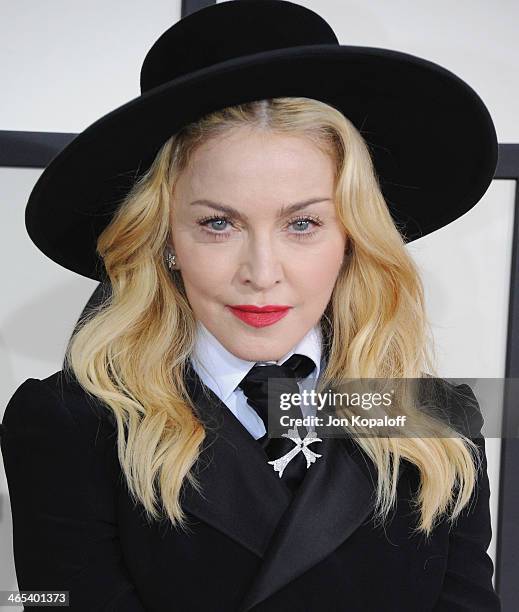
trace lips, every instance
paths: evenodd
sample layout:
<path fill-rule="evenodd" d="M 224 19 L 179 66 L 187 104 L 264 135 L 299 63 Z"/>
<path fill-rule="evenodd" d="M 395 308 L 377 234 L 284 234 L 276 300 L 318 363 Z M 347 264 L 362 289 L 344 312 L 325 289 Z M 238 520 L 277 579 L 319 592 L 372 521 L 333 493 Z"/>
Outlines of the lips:
<path fill-rule="evenodd" d="M 251 326 L 258 328 L 274 324 L 281 319 L 286 316 L 291 308 L 290 306 L 272 305 L 268 305 L 261 307 L 250 305 L 238 305 L 234 306 L 229 306 L 230 311 L 238 318 L 242 321 Z"/>
<path fill-rule="evenodd" d="M 247 312 L 256 312 L 260 313 L 269 312 L 277 312 L 286 310 L 292 307 L 288 305 L 267 305 L 263 306 L 247 305 L 234 305 L 236 306 L 231 306 L 231 308 Z"/>

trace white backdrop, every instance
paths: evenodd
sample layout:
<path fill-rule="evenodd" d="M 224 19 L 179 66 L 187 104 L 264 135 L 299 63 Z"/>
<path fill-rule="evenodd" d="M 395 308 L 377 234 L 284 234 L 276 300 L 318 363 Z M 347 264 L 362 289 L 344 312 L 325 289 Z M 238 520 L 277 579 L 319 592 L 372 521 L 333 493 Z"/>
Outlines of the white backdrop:
<path fill-rule="evenodd" d="M 93 0 L 87 4 L 60 0 L 0 2 L 0 80 L 3 86 L 0 101 L 0 130 L 78 132 L 114 108 L 139 95 L 140 63 L 154 40 L 180 17 L 180 1 Z M 440 356 L 440 375 L 448 377 L 504 377 L 513 214 L 513 181 L 495 181 L 475 208 L 451 225 L 408 246 L 422 270 L 429 311 Z M 481 96 L 494 119 L 500 143 L 519 142 L 519 123 L 514 115 L 519 89 L 516 67 L 519 43 L 513 24 L 519 23 L 519 4 L 508 1 L 461 0 L 456 4 L 442 0 L 436 2 L 393 0 L 389 3 L 381 0 L 303 0 L 298 3 L 318 11 L 332 26 L 342 44 L 391 48 L 411 53 L 441 64 L 468 82 Z M 0 415 L 15 389 L 28 377 L 43 378 L 61 368 L 65 345 L 76 321 L 97 283 L 60 268 L 40 253 L 25 234 L 23 206 L 41 170 L 0 168 L 0 200 L 4 214 L 1 228 L 0 259 L 4 289 L 0 306 Z M 17 589 L 12 554 L 11 517 L 5 476 L 2 470 L 0 485 L 0 589 Z M 488 553 L 495 559 L 500 438 L 486 439 L 494 537 Z"/>

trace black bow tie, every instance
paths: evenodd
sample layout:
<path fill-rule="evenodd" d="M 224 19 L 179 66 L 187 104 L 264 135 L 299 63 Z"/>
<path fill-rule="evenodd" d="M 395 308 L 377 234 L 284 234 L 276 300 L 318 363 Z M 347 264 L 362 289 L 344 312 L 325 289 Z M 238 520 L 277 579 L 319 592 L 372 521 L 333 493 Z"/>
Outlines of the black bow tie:
<path fill-rule="evenodd" d="M 269 379 L 278 379 L 270 381 L 270 396 L 273 406 L 279 406 L 280 397 L 282 393 L 299 393 L 297 379 L 305 378 L 314 370 L 316 366 L 312 359 L 304 355 L 294 354 L 287 361 L 280 365 L 255 365 L 238 385 L 243 391 L 247 399 L 247 403 L 255 409 L 268 431 L 268 413 Z M 291 489 L 295 490 L 304 476 L 307 468 L 303 453 L 299 453 L 287 466 L 283 474 L 283 479 Z M 277 459 L 294 448 L 294 442 L 286 438 L 269 438 L 267 434 L 259 440 L 270 460 Z M 283 411 L 283 415 L 295 418 L 302 418 L 303 416 L 299 406 L 293 406 L 287 411 Z M 305 437 L 307 433 L 306 427 L 299 427 L 298 431 L 301 438 Z"/>

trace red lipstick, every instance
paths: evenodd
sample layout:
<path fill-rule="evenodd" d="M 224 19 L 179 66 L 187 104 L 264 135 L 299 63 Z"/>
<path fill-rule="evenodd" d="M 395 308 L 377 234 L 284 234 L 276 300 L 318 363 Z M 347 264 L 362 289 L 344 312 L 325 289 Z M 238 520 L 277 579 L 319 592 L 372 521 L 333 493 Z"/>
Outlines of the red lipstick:
<path fill-rule="evenodd" d="M 270 325 L 276 322 L 285 316 L 292 307 L 287 305 L 267 305 L 263 306 L 245 305 L 239 305 L 229 306 L 230 311 L 238 318 L 244 322 L 254 327 L 258 328 Z"/>

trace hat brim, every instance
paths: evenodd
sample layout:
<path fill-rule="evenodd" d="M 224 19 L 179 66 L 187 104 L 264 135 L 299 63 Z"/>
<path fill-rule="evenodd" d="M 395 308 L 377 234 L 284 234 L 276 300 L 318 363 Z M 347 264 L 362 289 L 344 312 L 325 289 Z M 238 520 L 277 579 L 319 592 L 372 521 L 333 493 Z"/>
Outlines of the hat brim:
<path fill-rule="evenodd" d="M 420 238 L 459 218 L 474 206 L 488 189 L 497 165 L 498 142 L 491 116 L 478 94 L 464 81 L 448 70 L 432 62 L 406 53 L 380 48 L 324 44 L 265 52 L 223 62 L 160 85 L 110 112 L 86 128 L 55 157 L 40 176 L 31 193 L 25 211 L 26 228 L 31 239 L 41 251 L 58 264 L 94 280 L 103 280 L 105 276 L 103 263 L 96 253 L 97 238 L 136 179 L 147 170 L 163 143 L 183 126 L 212 111 L 247 101 L 285 96 L 314 98 L 329 104 L 343 113 L 357 128 L 369 146 L 382 191 L 392 215 L 407 242 Z"/>

